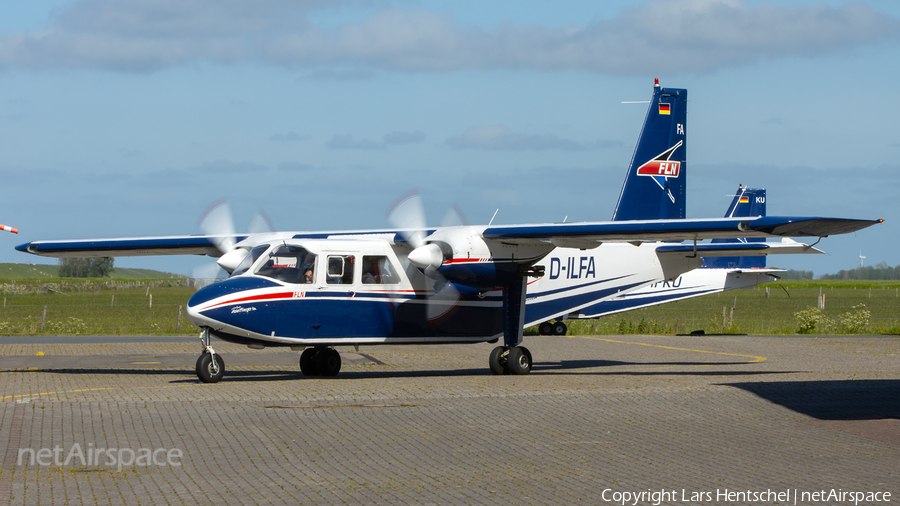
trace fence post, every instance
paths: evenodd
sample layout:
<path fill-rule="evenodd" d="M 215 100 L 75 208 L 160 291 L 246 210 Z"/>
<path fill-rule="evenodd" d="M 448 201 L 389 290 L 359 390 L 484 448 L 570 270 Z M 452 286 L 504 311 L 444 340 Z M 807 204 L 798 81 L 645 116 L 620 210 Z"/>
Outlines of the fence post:
<path fill-rule="evenodd" d="M 177 321 L 176 326 L 176 332 L 180 331 L 180 328 L 182 316 L 182 307 L 180 304 L 178 307 Z"/>
<path fill-rule="evenodd" d="M 47 311 L 47 307 L 46 304 L 43 308 L 43 310 L 41 324 L 40 330 L 43 332 L 45 327 L 46 315 Z"/>
<path fill-rule="evenodd" d="M 152 308 L 152 294 L 150 294 L 149 297 L 149 308 Z"/>
<path fill-rule="evenodd" d="M 113 308 L 114 306 L 114 299 L 115 297 L 113 293 L 111 300 L 111 306 L 109 307 Z"/>

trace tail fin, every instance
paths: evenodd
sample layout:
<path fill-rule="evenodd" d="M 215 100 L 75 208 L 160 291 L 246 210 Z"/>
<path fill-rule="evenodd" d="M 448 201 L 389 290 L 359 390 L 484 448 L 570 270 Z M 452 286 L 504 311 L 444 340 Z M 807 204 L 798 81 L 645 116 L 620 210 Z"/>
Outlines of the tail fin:
<path fill-rule="evenodd" d="M 744 188 L 740 185 L 724 217 L 735 217 L 766 216 L 766 189 Z M 704 265 L 700 268 L 738 268 L 745 269 L 766 267 L 766 256 L 746 256 L 744 257 L 712 257 L 704 258 Z M 749 239 L 716 239 L 711 242 L 715 243 L 756 242 L 765 242 L 764 238 L 751 238 Z"/>
<path fill-rule="evenodd" d="M 687 89 L 660 88 L 657 80 L 650 105 L 613 217 L 613 221 L 667 219 L 684 219 L 686 212 L 686 123 Z"/>

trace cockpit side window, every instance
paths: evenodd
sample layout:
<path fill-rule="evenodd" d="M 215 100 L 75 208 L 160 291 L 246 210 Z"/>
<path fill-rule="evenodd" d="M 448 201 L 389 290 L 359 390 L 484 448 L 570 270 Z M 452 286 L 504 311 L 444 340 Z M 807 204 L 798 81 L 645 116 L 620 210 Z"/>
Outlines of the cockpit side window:
<path fill-rule="evenodd" d="M 266 250 L 268 250 L 270 246 L 269 244 L 262 244 L 253 248 L 233 272 L 231 276 L 236 276 L 247 272 L 260 256 L 264 254 Z"/>
<path fill-rule="evenodd" d="M 327 260 L 327 277 L 326 282 L 329 284 L 353 284 L 355 257 L 352 255 L 330 255 Z"/>
<path fill-rule="evenodd" d="M 361 279 L 363 284 L 396 284 L 400 282 L 400 279 L 394 268 L 390 262 L 387 256 L 364 256 L 362 262 L 362 277 Z"/>
<path fill-rule="evenodd" d="M 268 277 L 287 283 L 298 284 L 310 284 L 314 282 L 315 262 L 317 256 L 300 246 L 284 244 L 273 249 L 266 261 L 262 263 L 255 273 L 258 275 Z"/>

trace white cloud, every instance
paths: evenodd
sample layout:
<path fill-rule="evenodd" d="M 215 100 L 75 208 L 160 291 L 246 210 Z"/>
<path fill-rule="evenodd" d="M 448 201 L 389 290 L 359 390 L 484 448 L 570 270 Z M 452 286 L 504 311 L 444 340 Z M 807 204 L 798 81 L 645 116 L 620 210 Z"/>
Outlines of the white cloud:
<path fill-rule="evenodd" d="M 423 142 L 425 138 L 424 133 L 418 130 L 409 132 L 399 131 L 391 132 L 383 136 L 381 142 L 365 139 L 356 139 L 350 134 L 335 134 L 330 140 L 326 142 L 326 146 L 332 149 L 363 150 L 379 150 L 386 149 L 392 145 L 414 144 Z"/>
<path fill-rule="evenodd" d="M 536 135 L 519 133 L 502 126 L 479 126 L 470 128 L 459 135 L 448 138 L 445 142 L 450 146 L 457 149 L 466 149 L 470 148 L 494 150 L 544 150 L 555 149 L 573 151 L 588 149 L 621 147 L 623 143 L 616 141 L 599 140 L 592 143 L 583 143 L 559 137 L 553 134 L 542 134 Z"/>
<path fill-rule="evenodd" d="M 309 139 L 311 137 L 308 135 L 301 135 L 292 131 L 287 133 L 277 133 L 270 136 L 270 140 L 280 142 L 296 142 Z"/>
<path fill-rule="evenodd" d="M 326 146 L 331 149 L 354 150 L 378 150 L 387 148 L 385 144 L 367 139 L 356 139 L 350 134 L 335 134 L 330 140 L 326 142 Z"/>
<path fill-rule="evenodd" d="M 421 131 L 417 130 L 415 131 L 407 132 L 399 131 L 391 132 L 383 136 L 383 142 L 388 145 L 409 144 L 414 144 L 423 142 L 425 139 L 425 134 Z"/>
<path fill-rule="evenodd" d="M 205 172 L 219 174 L 240 174 L 264 172 L 270 170 L 266 166 L 251 162 L 234 162 L 223 160 L 214 160 L 216 161 L 205 162 L 194 170 Z"/>
<path fill-rule="evenodd" d="M 656 0 L 626 11 L 617 18 L 595 21 L 582 26 L 517 26 L 509 22 L 489 30 L 459 26 L 451 16 L 422 10 L 381 9 L 359 22 L 346 23 L 333 28 L 311 24 L 309 13 L 325 9 L 387 5 L 391 2 L 262 0 L 257 2 L 198 0 L 183 3 L 175 0 L 121 2 L 110 0 L 82 0 L 58 11 L 44 29 L 0 36 L 0 66 L 27 68 L 81 67 L 140 72 L 199 62 L 226 64 L 247 62 L 314 69 L 311 75 L 360 78 L 375 69 L 424 72 L 488 68 L 579 69 L 612 74 L 707 72 L 726 66 L 749 64 L 763 59 L 831 54 L 886 41 L 895 44 L 900 36 L 900 20 L 859 4 L 834 7 L 822 5 L 786 7 L 735 0 Z"/>

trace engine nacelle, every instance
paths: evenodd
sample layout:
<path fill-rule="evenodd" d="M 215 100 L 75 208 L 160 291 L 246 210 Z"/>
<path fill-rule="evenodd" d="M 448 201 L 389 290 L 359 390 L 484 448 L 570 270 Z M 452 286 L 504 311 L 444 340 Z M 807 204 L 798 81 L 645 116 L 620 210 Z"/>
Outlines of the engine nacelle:
<path fill-rule="evenodd" d="M 504 286 L 525 273 L 529 267 L 553 250 L 554 246 L 548 243 L 539 242 L 515 243 L 484 240 L 482 233 L 486 227 L 466 226 L 441 229 L 425 238 L 425 244 L 414 249 L 408 256 L 411 263 L 421 269 L 426 275 L 436 270 L 447 280 L 454 283 L 482 289 Z"/>

